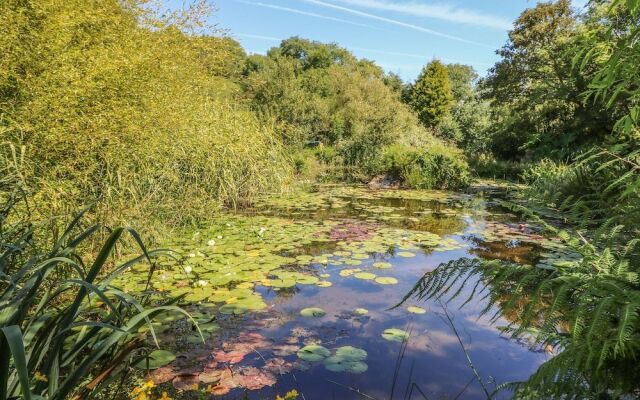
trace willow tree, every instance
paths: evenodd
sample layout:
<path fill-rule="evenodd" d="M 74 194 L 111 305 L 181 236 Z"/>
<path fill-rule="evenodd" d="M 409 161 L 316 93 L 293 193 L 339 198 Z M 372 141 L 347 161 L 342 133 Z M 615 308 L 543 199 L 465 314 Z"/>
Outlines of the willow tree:
<path fill-rule="evenodd" d="M 453 97 L 447 69 L 443 63 L 438 60 L 434 60 L 425 66 L 415 83 L 410 98 L 410 103 L 417 113 L 420 120 L 426 127 L 435 127 L 450 113 L 453 106 Z"/>

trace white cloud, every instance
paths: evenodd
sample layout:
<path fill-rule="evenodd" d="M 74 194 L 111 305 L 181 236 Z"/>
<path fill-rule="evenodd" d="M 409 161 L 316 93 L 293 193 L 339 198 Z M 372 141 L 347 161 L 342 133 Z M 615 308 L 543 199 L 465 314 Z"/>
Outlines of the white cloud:
<path fill-rule="evenodd" d="M 376 20 L 400 26 L 435 36 L 446 38 L 452 40 L 474 45 L 493 49 L 494 47 L 467 39 L 430 29 L 393 19 L 380 16 L 333 4 L 318 0 L 299 0 L 304 2 L 316 5 L 341 11 L 362 17 Z"/>
<path fill-rule="evenodd" d="M 376 29 L 375 27 L 370 25 L 328 16 L 302 10 L 266 3 L 250 1 L 240 0 L 235 0 L 240 3 L 278 10 L 281 11 L 323 19 L 347 24 L 369 28 Z"/>
<path fill-rule="evenodd" d="M 338 1 L 349 5 L 384 11 L 388 11 L 406 14 L 414 16 L 439 19 L 452 22 L 481 26 L 491 28 L 506 30 L 512 27 L 511 21 L 500 17 L 471 10 L 458 8 L 448 4 L 438 3 L 429 4 L 414 2 L 416 1 L 402 2 L 383 0 L 338 0 Z"/>

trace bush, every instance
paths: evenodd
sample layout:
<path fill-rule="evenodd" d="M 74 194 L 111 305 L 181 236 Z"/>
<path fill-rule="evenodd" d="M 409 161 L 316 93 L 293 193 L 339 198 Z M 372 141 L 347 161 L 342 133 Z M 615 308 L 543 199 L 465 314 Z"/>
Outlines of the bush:
<path fill-rule="evenodd" d="M 422 148 L 415 148 L 404 145 L 392 145 L 383 149 L 381 155 L 372 168 L 375 174 L 386 174 L 410 188 L 423 189 L 457 189 L 470 185 L 470 175 L 468 166 L 461 153 L 454 149 L 443 145 L 438 145 Z"/>
<path fill-rule="evenodd" d="M 274 130 L 263 126 L 254 115 L 237 103 L 235 96 L 240 90 L 232 79 L 244 54 L 238 44 L 228 39 L 193 36 L 185 33 L 187 26 L 174 23 L 172 17 L 155 17 L 138 1 L 93 1 L 73 0 L 62 3 L 52 0 L 29 2 L 10 0 L 0 3 L 0 29 L 10 28 L 22 34 L 9 34 L 1 45 L 5 55 L 0 61 L 0 130 L 3 139 L 18 148 L 24 146 L 28 159 L 21 172 L 29 186 L 35 190 L 36 202 L 42 215 L 67 215 L 89 203 L 102 199 L 96 211 L 102 221 L 111 225 L 141 225 L 147 229 L 156 225 L 184 223 L 208 216 L 223 205 L 236 206 L 248 201 L 258 192 L 277 188 L 291 173 Z"/>
<path fill-rule="evenodd" d="M 507 180 L 518 181 L 522 179 L 522 174 L 532 165 L 527 162 L 498 159 L 489 154 L 481 154 L 468 157 L 471 168 L 476 175 L 483 178 L 498 179 L 503 179 Z"/>

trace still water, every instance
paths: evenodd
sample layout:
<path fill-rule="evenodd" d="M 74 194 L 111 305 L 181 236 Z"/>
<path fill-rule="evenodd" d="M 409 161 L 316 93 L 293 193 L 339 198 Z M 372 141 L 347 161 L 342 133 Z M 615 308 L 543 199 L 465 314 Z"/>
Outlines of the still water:
<path fill-rule="evenodd" d="M 204 344 L 187 320 L 172 317 L 157 322 L 162 346 L 177 355 L 175 361 L 152 372 L 150 377 L 177 398 L 208 397 L 234 399 L 273 399 L 295 389 L 301 399 L 484 399 L 501 383 L 526 379 L 550 356 L 523 340 L 513 340 L 501 332 L 500 327 L 517 320 L 517 316 L 500 316 L 493 323 L 490 319 L 499 309 L 480 315 L 486 305 L 479 295 L 460 308 L 470 290 L 451 302 L 410 298 L 399 304 L 424 274 L 453 259 L 481 257 L 519 263 L 543 263 L 556 243 L 537 234 L 537 228 L 500 208 L 497 202 L 501 194 L 487 188 L 464 194 L 430 191 L 370 191 L 366 188 L 325 186 L 306 194 L 266 197 L 250 209 L 182 234 L 168 245 L 186 255 L 182 263 L 168 263 L 156 273 L 155 288 L 159 293 L 185 295 L 184 305 L 204 327 Z M 509 398 L 508 391 L 496 397 Z"/>

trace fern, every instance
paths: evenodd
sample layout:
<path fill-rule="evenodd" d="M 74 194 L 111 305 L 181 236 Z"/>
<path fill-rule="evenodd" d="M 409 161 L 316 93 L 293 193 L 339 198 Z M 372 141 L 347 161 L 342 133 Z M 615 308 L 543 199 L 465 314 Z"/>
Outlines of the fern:
<path fill-rule="evenodd" d="M 463 302 L 463 306 L 477 296 L 482 296 L 487 302 L 482 311 L 483 316 L 494 309 L 498 310 L 492 317 L 493 322 L 502 315 L 511 321 L 503 330 L 515 337 L 527 336 L 540 346 L 551 346 L 560 353 L 545 363 L 525 382 L 517 383 L 517 398 L 585 398 L 614 393 L 632 395 L 640 391 L 640 371 L 636 368 L 640 347 L 640 288 L 637 263 L 630 262 L 638 243 L 638 238 L 620 243 L 622 229 L 614 227 L 593 241 L 574 237 L 565 232 L 568 243 L 583 255 L 582 261 L 574 267 L 543 269 L 532 266 L 465 258 L 449 262 L 424 275 L 402 301 L 412 298 L 450 301 L 458 297 L 469 282 L 474 282 L 471 293 Z M 550 225 L 546 228 L 555 233 L 562 232 Z M 504 389 L 515 387 L 507 384 Z"/>

